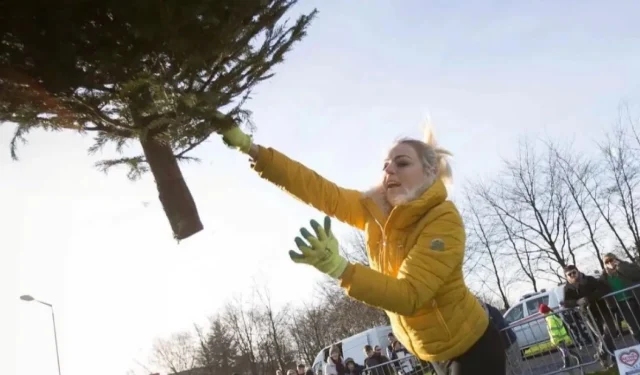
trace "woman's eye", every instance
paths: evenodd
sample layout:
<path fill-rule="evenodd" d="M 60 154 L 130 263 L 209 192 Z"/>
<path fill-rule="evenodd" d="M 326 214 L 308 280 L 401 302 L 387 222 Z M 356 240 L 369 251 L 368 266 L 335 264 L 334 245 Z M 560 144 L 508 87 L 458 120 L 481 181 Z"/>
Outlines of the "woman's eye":
<path fill-rule="evenodd" d="M 386 170 L 389 164 L 390 163 L 384 163 L 383 166 L 383 171 Z"/>
<path fill-rule="evenodd" d="M 410 164 L 407 162 L 402 161 L 397 163 L 398 167 L 400 167 L 400 168 L 408 166 Z"/>

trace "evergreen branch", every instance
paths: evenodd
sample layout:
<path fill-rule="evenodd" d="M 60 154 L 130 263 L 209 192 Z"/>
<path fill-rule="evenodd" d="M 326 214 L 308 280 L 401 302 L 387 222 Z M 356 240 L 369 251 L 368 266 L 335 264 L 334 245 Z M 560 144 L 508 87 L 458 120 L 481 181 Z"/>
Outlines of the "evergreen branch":
<path fill-rule="evenodd" d="M 28 142 L 24 136 L 30 131 L 30 127 L 22 125 L 23 124 L 18 124 L 10 142 L 10 148 L 11 158 L 15 161 L 19 160 L 17 153 L 18 143 L 23 144 L 21 145 L 26 145 Z"/>
<path fill-rule="evenodd" d="M 87 110 L 89 114 L 99 119 L 103 122 L 115 128 L 124 128 L 133 129 L 133 127 L 122 123 L 107 116 L 99 110 L 88 104 L 79 98 L 75 96 L 72 97 L 73 102 L 79 105 Z"/>
<path fill-rule="evenodd" d="M 149 171 L 149 167 L 146 163 L 146 159 L 142 156 L 138 156 L 134 157 L 125 157 L 118 159 L 105 160 L 101 161 L 95 163 L 95 167 L 102 172 L 106 174 L 111 168 L 116 166 L 123 165 L 127 166 L 129 169 L 127 176 L 130 180 L 135 181 L 140 179 L 143 174 Z"/>

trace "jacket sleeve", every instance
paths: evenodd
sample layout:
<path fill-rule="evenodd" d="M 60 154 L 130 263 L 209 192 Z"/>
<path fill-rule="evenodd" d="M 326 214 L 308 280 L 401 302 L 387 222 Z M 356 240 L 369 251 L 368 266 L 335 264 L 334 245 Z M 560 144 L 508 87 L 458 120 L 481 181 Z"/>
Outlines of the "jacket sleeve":
<path fill-rule="evenodd" d="M 577 306 L 577 301 L 579 298 L 575 289 L 571 287 L 565 286 L 564 289 L 564 307 L 568 308 L 572 308 Z"/>
<path fill-rule="evenodd" d="M 383 309 L 400 315 L 411 316 L 418 312 L 424 305 L 432 300 L 440 288 L 446 281 L 455 269 L 460 269 L 464 255 L 465 241 L 465 233 L 460 216 L 456 210 L 452 209 L 445 212 L 428 225 L 418 238 L 416 244 L 409 252 L 400 267 L 397 277 L 389 276 L 359 264 L 350 264 L 341 278 L 341 286 L 346 289 L 348 295 L 369 305 Z"/>
<path fill-rule="evenodd" d="M 606 282 L 600 279 L 597 279 L 591 276 L 586 276 L 588 282 L 590 286 L 590 295 L 586 297 L 588 298 L 590 302 L 594 302 L 598 300 L 610 292 L 610 288 Z"/>
<path fill-rule="evenodd" d="M 636 263 L 620 262 L 618 266 L 619 272 L 626 278 L 633 283 L 640 283 L 640 267 Z"/>
<path fill-rule="evenodd" d="M 364 230 L 367 213 L 361 202 L 362 193 L 356 190 L 341 188 L 300 163 L 271 148 L 260 147 L 254 169 L 263 178 L 271 182 L 295 197 L 328 215 L 359 229 Z"/>

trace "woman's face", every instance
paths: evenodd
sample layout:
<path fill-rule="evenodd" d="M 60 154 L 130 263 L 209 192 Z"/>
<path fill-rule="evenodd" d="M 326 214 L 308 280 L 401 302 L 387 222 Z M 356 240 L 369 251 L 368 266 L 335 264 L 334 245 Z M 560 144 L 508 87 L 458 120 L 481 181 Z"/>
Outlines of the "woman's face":
<path fill-rule="evenodd" d="M 355 366 L 353 362 L 349 362 L 347 365 L 347 366 L 349 370 L 353 370 Z"/>
<path fill-rule="evenodd" d="M 400 143 L 392 148 L 384 164 L 384 182 L 385 195 L 388 202 L 395 206 L 411 201 L 417 197 L 428 183 L 432 175 L 426 173 L 420 157 L 412 146 L 404 143 Z"/>
<path fill-rule="evenodd" d="M 337 361 L 339 358 L 339 353 L 333 352 L 335 353 L 331 353 L 331 358 Z"/>
<path fill-rule="evenodd" d="M 619 263 L 620 262 L 616 259 L 611 257 L 605 257 L 605 259 L 603 261 L 605 266 L 605 270 L 608 272 L 615 272 Z"/>

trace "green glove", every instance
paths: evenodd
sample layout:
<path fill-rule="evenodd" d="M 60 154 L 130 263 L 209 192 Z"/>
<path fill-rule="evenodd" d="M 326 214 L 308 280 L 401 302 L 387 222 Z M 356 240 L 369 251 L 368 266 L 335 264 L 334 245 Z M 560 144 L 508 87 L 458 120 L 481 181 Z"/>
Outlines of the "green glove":
<path fill-rule="evenodd" d="M 239 149 L 242 152 L 246 154 L 250 151 L 252 144 L 252 140 L 251 136 L 245 133 L 237 126 L 233 126 L 227 130 L 222 133 L 223 141 L 227 146 Z"/>
<path fill-rule="evenodd" d="M 301 263 L 310 265 L 337 280 L 344 272 L 348 264 L 347 260 L 339 254 L 339 243 L 331 231 L 331 220 L 327 215 L 324 220 L 324 228 L 313 219 L 310 223 L 316 234 L 315 238 L 306 228 L 301 228 L 300 232 L 303 238 L 307 240 L 309 244 L 299 237 L 295 238 L 296 245 L 302 254 L 292 251 L 289 252 L 290 258 L 296 263 Z"/>

